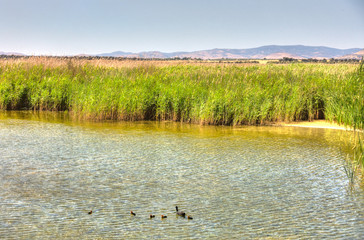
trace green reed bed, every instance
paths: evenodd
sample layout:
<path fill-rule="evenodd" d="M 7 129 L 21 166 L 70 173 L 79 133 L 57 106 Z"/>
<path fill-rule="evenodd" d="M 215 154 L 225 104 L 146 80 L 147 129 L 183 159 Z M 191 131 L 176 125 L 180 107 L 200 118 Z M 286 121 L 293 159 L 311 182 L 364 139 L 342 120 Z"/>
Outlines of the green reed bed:
<path fill-rule="evenodd" d="M 70 64 L 56 67 L 46 67 L 42 65 L 4 64 L 0 66 L 0 109 L 67 110 L 79 116 L 97 119 L 156 120 L 169 120 L 215 124 L 261 124 L 278 121 L 310 120 L 323 118 L 357 128 L 363 129 L 364 115 L 364 85 L 363 74 L 359 74 L 355 65 L 333 65 L 305 64 L 253 66 L 199 66 L 189 65 L 156 67 L 150 66 L 141 66 L 121 68 L 112 68 Z"/>

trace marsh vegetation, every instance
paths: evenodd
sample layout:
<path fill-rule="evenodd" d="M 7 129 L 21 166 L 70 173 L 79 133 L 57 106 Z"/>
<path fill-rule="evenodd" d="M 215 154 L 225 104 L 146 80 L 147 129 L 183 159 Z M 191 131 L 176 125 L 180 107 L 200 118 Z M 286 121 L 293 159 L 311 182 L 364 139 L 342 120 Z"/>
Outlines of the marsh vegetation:
<path fill-rule="evenodd" d="M 325 119 L 343 124 L 359 129 L 363 129 L 364 115 L 364 86 L 363 73 L 358 71 L 358 64 L 337 64 L 333 65 L 317 64 L 257 65 L 192 64 L 181 62 L 166 63 L 162 62 L 144 62 L 126 61 L 122 62 L 104 61 L 93 61 L 55 60 L 48 62 L 44 59 L 31 60 L 0 63 L 0 108 L 6 110 L 24 109 L 69 111 L 79 116 L 95 119 L 144 120 L 168 120 L 214 124 L 262 124 L 277 121 L 289 121 Z"/>

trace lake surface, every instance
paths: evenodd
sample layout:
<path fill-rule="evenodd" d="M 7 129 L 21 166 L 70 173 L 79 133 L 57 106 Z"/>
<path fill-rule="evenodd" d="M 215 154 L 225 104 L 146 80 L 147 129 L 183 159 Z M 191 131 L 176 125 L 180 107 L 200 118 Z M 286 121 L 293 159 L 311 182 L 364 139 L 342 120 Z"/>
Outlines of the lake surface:
<path fill-rule="evenodd" d="M 131 239 L 135 238 L 168 239 L 248 239 L 252 238 L 333 239 L 364 239 L 364 191 L 361 187 L 351 190 L 343 165 L 344 159 L 350 155 L 350 132 L 340 130 L 285 127 L 224 127 L 202 126 L 168 122 L 100 123 L 73 121 L 63 114 L 20 112 L 1 112 L 0 120 L 0 238 L 13 239 L 73 239 Z M 175 216 L 175 205 L 195 219 L 189 220 Z M 155 219 L 149 219 L 150 214 L 156 214 Z M 129 215 L 131 210 L 135 212 L 136 216 Z M 160 219 L 162 214 L 169 218 Z M 92 209 L 94 214 L 87 214 Z"/>

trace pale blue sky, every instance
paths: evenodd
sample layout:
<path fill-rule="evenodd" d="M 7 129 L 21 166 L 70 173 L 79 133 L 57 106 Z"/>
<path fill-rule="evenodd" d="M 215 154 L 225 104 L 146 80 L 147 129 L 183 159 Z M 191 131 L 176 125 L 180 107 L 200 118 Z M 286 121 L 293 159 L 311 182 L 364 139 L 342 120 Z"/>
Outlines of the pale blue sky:
<path fill-rule="evenodd" d="M 344 49 L 357 47 L 364 48 L 364 0 L 0 0 L 0 51 L 9 52 L 21 52 L 27 54 L 42 54 L 61 55 L 85 53 L 90 54 L 118 51 L 127 51 L 136 52 L 157 50 L 166 52 L 202 50 L 216 48 L 249 48 L 267 45 L 294 45 L 299 44 L 313 46 L 326 46 Z"/>

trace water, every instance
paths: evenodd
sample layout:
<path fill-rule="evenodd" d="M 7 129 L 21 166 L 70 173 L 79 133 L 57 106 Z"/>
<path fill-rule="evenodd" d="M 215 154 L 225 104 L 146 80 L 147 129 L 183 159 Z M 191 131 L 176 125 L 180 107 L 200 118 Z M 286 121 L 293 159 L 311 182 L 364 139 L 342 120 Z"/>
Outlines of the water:
<path fill-rule="evenodd" d="M 343 161 L 350 152 L 350 133 L 338 130 L 283 127 L 242 127 L 238 128 L 202 126 L 172 123 L 143 122 L 139 123 L 98 123 L 71 121 L 63 114 L 34 114 L 26 112 L 2 112 L 0 119 L 0 238 L 11 239 L 81 239 L 138 239 L 142 238 L 163 239 L 248 239 L 253 238 L 364 239 L 364 192 L 362 188 L 351 190 L 343 166 Z M 175 216 L 175 205 L 195 219 L 189 220 Z M 156 214 L 156 219 L 149 219 L 149 214 Z M 161 219 L 161 214 L 168 215 L 167 219 Z M 131 210 L 137 213 L 135 217 L 130 215 Z M 94 214 L 87 214 L 92 209 Z"/>

